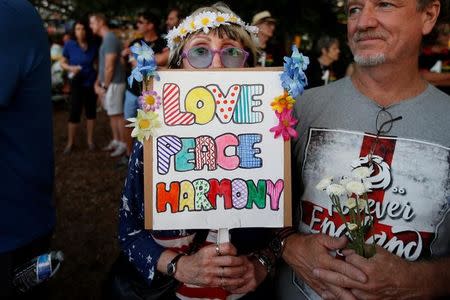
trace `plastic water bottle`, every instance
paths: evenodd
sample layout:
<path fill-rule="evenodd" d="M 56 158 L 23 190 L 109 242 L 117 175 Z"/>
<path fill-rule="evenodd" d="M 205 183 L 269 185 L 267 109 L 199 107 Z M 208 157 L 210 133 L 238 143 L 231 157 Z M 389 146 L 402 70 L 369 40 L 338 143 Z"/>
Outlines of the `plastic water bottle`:
<path fill-rule="evenodd" d="M 16 290 L 20 293 L 24 293 L 32 288 L 37 285 L 49 279 L 57 272 L 60 267 L 61 263 L 64 259 L 63 252 L 61 251 L 51 251 L 51 252 L 38 256 L 34 258 L 28 262 L 18 267 L 14 270 L 13 285 Z"/>
<path fill-rule="evenodd" d="M 76 73 L 74 72 L 69 72 L 68 74 L 68 78 L 71 80 L 75 77 Z M 81 70 L 82 68 L 82 66 L 78 65 L 74 67 L 76 67 L 76 69 Z"/>

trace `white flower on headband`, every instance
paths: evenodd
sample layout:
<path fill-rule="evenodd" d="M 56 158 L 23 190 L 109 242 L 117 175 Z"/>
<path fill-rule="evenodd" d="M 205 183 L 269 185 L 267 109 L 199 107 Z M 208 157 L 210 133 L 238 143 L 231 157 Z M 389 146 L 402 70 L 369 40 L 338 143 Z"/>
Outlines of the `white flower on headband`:
<path fill-rule="evenodd" d="M 211 12 L 205 12 L 198 14 L 195 18 L 195 24 L 197 25 L 198 29 L 203 29 L 204 34 L 208 34 L 210 26 L 212 28 L 217 26 L 216 21 L 216 15 Z"/>
<path fill-rule="evenodd" d="M 255 35 L 257 35 L 259 31 L 259 28 L 257 26 L 245 25 L 245 27 L 246 31 L 247 31 L 252 34 Z"/>
<path fill-rule="evenodd" d="M 186 18 L 185 22 L 182 23 L 179 27 L 186 29 L 187 33 L 195 32 L 196 31 L 200 28 L 199 25 L 201 25 L 197 22 L 195 22 L 195 17 L 194 19 L 191 15 L 190 17 Z"/>
<path fill-rule="evenodd" d="M 251 26 L 242 21 L 240 18 L 232 14 L 227 13 L 204 11 L 195 16 L 190 16 L 185 19 L 179 26 L 174 28 L 167 34 L 166 38 L 168 42 L 168 47 L 172 50 L 189 34 L 202 30 L 207 35 L 212 28 L 216 28 L 223 25 L 227 25 L 234 24 L 242 26 L 252 37 L 258 32 L 258 28 L 255 26 Z"/>
<path fill-rule="evenodd" d="M 215 22 L 219 25 L 223 25 L 227 24 L 225 21 L 230 19 L 231 15 L 226 13 L 217 13 L 217 15 L 215 17 Z"/>

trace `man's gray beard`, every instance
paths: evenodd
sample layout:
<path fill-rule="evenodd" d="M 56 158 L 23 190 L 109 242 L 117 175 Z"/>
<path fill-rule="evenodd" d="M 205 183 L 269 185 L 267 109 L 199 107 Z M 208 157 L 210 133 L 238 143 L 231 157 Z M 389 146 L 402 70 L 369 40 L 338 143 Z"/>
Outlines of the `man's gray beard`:
<path fill-rule="evenodd" d="M 365 56 L 355 55 L 354 58 L 355 63 L 360 66 L 367 67 L 380 65 L 384 63 L 386 59 L 384 54 L 382 53 L 378 54 L 377 54 L 369 56 Z"/>

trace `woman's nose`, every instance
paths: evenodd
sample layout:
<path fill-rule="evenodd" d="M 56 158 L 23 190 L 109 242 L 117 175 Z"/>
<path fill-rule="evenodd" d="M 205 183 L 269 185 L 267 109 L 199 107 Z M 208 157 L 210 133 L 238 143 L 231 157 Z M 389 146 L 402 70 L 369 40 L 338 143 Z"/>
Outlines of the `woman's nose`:
<path fill-rule="evenodd" d="M 213 60 L 211 64 L 210 68 L 222 68 L 224 67 L 221 61 L 220 54 L 219 52 L 215 52 L 213 55 Z"/>

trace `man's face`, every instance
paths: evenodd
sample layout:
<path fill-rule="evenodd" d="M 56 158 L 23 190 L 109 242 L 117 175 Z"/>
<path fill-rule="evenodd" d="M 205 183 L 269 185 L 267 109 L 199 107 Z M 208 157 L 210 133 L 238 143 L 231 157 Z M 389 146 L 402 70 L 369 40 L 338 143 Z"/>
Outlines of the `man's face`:
<path fill-rule="evenodd" d="M 89 19 L 89 25 L 92 31 L 92 33 L 98 35 L 100 31 L 100 23 L 95 16 L 91 16 Z"/>
<path fill-rule="evenodd" d="M 173 10 L 174 11 L 170 11 L 167 17 L 166 24 L 168 30 L 170 30 L 174 27 L 178 25 L 179 23 L 178 13 L 177 12 Z"/>
<path fill-rule="evenodd" d="M 347 31 L 349 43 L 357 64 L 369 66 L 403 60 L 408 63 L 413 59 L 417 59 L 419 49 L 422 37 L 424 33 L 424 12 L 418 11 L 416 0 L 389 0 L 385 1 L 375 0 L 350 0 L 348 4 L 348 24 Z"/>

